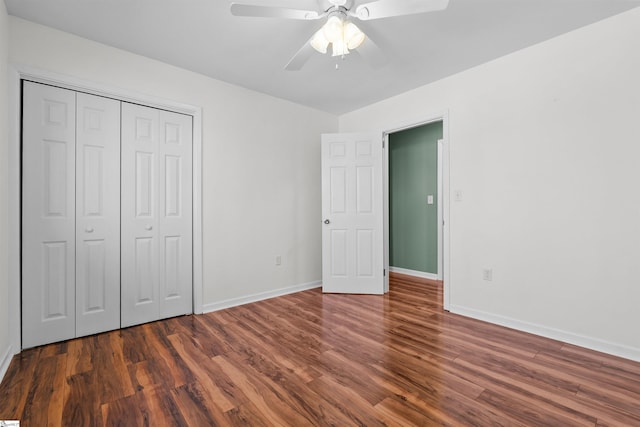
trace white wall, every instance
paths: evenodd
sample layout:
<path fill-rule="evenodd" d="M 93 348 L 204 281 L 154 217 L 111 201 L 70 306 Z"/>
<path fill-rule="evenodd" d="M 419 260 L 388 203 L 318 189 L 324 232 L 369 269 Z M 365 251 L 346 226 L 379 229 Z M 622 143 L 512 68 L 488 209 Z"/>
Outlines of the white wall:
<path fill-rule="evenodd" d="M 340 117 L 340 131 L 379 129 L 446 109 L 450 112 L 451 189 L 463 191 L 463 200 L 451 204 L 451 304 L 454 311 L 567 340 L 640 360 L 640 242 L 640 166 L 640 84 L 640 9 L 636 9 L 451 77 Z M 211 306 L 321 279 L 319 133 L 337 131 L 339 122 L 334 116 L 240 88 L 65 33 L 9 17 L 10 61 L 105 84 L 203 107 L 204 302 Z M 5 10 L 0 11 L 0 82 L 6 80 L 2 56 L 6 51 Z M 0 173 L 0 234 L 6 231 L 6 177 Z M 0 314 L 0 355 L 7 344 L 5 320 Z M 482 282 L 481 269 L 493 267 L 493 282 Z M 6 301 L 6 278 L 0 276 L 0 301 Z M 5 123 L 4 101 L 0 105 L 0 125 Z M 6 255 L 0 247 L 0 267 L 6 267 Z M 283 255 L 283 266 L 274 266 L 275 255 Z M 0 150 L 0 161 L 6 161 L 5 143 Z"/>
<path fill-rule="evenodd" d="M 451 203 L 451 307 L 454 311 L 640 360 L 640 110 L 640 8 L 622 14 L 429 85 L 340 117 L 340 131 L 377 129 L 448 108 L 450 116 L 451 191 L 462 190 L 464 200 Z M 482 281 L 482 268 L 493 268 L 493 282 Z"/>
<path fill-rule="evenodd" d="M 7 368 L 11 356 L 8 309 L 9 294 L 8 289 L 8 246 L 7 242 L 8 226 L 8 129 L 7 123 L 8 119 L 7 63 L 8 53 L 8 19 L 4 1 L 0 1 L 0 380 Z"/>
<path fill-rule="evenodd" d="M 320 133 L 337 131 L 338 117 L 218 81 L 175 67 L 10 16 L 10 62 L 38 68 L 98 83 L 201 107 L 203 111 L 203 218 L 204 300 L 205 310 L 278 290 L 321 280 L 320 197 Z M 276 255 L 282 255 L 282 266 L 275 266 Z"/>

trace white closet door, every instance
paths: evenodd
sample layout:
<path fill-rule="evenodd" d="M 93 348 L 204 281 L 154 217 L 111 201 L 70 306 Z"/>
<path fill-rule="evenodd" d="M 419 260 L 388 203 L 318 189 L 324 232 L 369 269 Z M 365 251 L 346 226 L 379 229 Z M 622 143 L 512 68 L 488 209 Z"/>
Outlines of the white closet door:
<path fill-rule="evenodd" d="M 120 101 L 86 94 L 77 93 L 76 153 L 76 337 L 120 328 Z"/>
<path fill-rule="evenodd" d="M 127 103 L 122 103 L 121 177 L 122 181 L 121 222 L 121 326 L 126 327 L 159 319 L 158 244 L 158 200 L 159 182 L 158 178 L 159 124 L 159 110 Z"/>
<path fill-rule="evenodd" d="M 122 252 L 121 256 L 122 272 L 122 282 L 121 323 L 124 327 L 192 312 L 192 158 L 192 117 L 131 104 L 122 103 Z"/>
<path fill-rule="evenodd" d="M 159 222 L 160 288 L 160 318 L 163 318 L 192 313 L 192 117 L 185 115 L 160 110 L 159 177 Z"/>
<path fill-rule="evenodd" d="M 71 91 L 25 81 L 23 91 L 23 126 L 22 211 L 22 345 L 26 348 L 75 337 L 75 129 L 76 93 Z"/>

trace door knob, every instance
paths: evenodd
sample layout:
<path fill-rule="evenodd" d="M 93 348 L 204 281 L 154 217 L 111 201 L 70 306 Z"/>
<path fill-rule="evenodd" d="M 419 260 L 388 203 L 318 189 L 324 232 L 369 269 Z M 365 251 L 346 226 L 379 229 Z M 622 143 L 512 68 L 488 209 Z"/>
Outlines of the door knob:
<path fill-rule="evenodd" d="M 145 225 L 145 229 L 148 231 L 152 230 L 153 227 L 151 225 L 147 225 L 146 227 Z"/>
<path fill-rule="evenodd" d="M 324 222 L 326 224 L 330 224 L 330 220 L 329 219 L 325 219 Z"/>

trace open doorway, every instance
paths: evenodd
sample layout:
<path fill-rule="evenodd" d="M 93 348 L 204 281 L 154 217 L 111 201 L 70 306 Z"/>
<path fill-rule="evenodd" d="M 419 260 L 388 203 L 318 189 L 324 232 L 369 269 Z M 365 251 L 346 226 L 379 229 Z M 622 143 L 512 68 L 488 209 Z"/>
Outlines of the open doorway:
<path fill-rule="evenodd" d="M 446 310 L 449 305 L 448 260 L 448 175 L 448 151 L 446 121 L 446 115 L 387 130 L 385 134 L 386 147 L 385 156 L 385 263 L 391 273 L 405 274 L 423 279 L 443 281 L 443 305 Z"/>
<path fill-rule="evenodd" d="M 442 280 L 441 219 L 441 204 L 439 190 L 441 180 L 438 176 L 438 143 L 443 139 L 443 123 L 439 121 L 391 133 L 389 137 L 389 261 L 390 271 L 435 280 Z"/>

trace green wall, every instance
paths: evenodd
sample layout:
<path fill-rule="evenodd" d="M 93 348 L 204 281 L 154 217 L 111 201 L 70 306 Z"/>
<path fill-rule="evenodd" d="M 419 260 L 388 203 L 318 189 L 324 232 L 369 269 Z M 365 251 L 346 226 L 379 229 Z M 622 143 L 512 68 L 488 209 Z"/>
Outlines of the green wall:
<path fill-rule="evenodd" d="M 438 252 L 437 237 L 437 191 L 438 187 L 437 176 L 437 141 L 443 137 L 442 122 L 436 122 L 389 135 L 389 176 L 390 242 L 390 266 L 434 274 L 438 273 L 437 256 Z M 427 195 L 434 195 L 433 205 L 427 204 Z"/>

